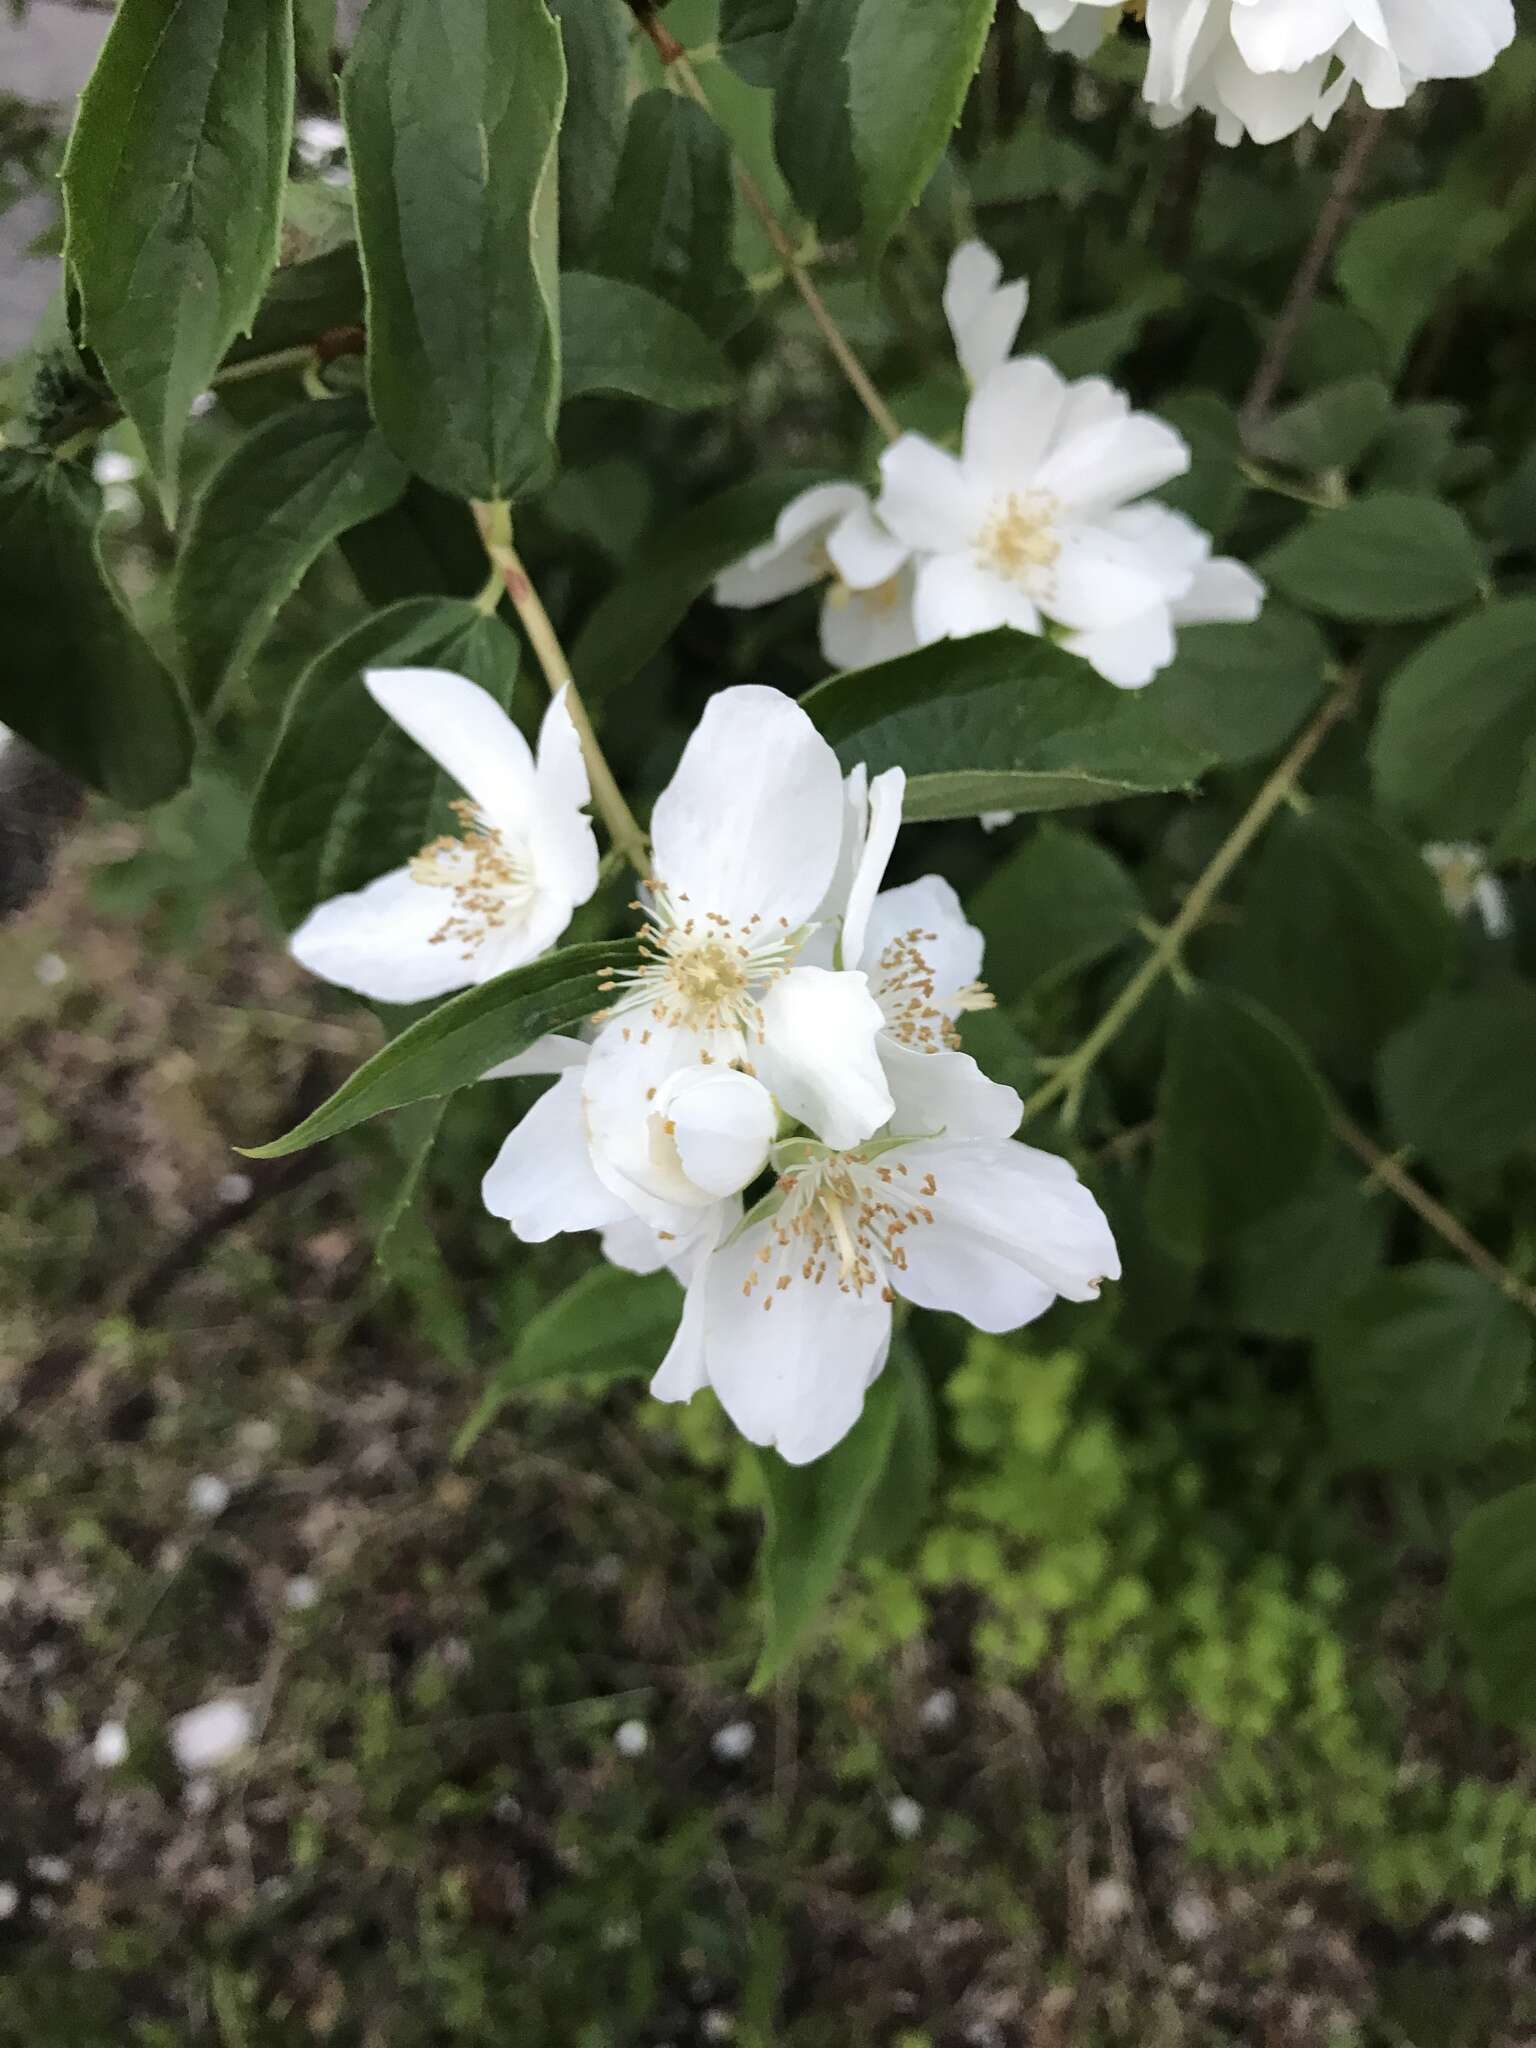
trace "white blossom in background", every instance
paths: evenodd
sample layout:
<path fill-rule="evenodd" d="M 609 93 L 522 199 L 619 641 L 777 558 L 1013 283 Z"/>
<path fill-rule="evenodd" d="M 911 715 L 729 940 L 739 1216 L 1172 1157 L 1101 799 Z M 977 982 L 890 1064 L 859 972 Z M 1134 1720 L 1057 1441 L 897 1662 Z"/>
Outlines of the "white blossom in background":
<path fill-rule="evenodd" d="M 177 1717 L 170 1725 L 169 1738 L 173 1757 L 182 1771 L 191 1774 L 212 1770 L 240 1755 L 250 1744 L 254 1727 L 252 1714 L 244 1702 L 231 1698 L 214 1699 Z"/>
<path fill-rule="evenodd" d="M 188 1485 L 187 1496 L 188 1506 L 194 1514 L 207 1519 L 217 1519 L 229 1505 L 231 1495 L 229 1485 L 217 1475 L 202 1474 L 196 1476 Z"/>
<path fill-rule="evenodd" d="M 1215 116 L 1218 140 L 1233 145 L 1246 135 L 1261 143 L 1278 141 L 1310 121 L 1325 129 L 1355 84 L 1371 107 L 1400 108 L 1420 84 L 1436 79 L 1472 77 L 1486 71 L 1514 37 L 1513 0 L 1146 0 L 1145 17 L 1150 47 L 1144 94 L 1162 124 L 1200 109 Z M 1097 43 L 1113 0 L 1019 0 L 1056 46 L 1087 55 Z"/>
<path fill-rule="evenodd" d="M 579 740 L 561 692 L 546 710 L 535 755 L 504 709 L 480 686 L 443 670 L 404 668 L 369 672 L 364 680 L 375 701 L 466 793 L 452 805 L 462 831 L 429 842 L 404 866 L 316 908 L 289 940 L 294 957 L 318 976 L 367 997 L 396 1004 L 422 1001 L 479 983 L 535 958 L 553 946 L 596 887 L 599 851 L 586 808 L 590 792 Z"/>
<path fill-rule="evenodd" d="M 1423 857 L 1438 878 L 1444 903 L 1451 914 L 1459 919 L 1475 914 L 1489 939 L 1503 939 L 1512 930 L 1507 894 L 1501 881 L 1491 870 L 1487 850 L 1471 842 L 1430 843 L 1423 848 Z"/>
<path fill-rule="evenodd" d="M 743 1435 L 799 1464 L 821 1456 L 852 1427 L 889 1348 L 894 1298 L 957 1312 L 988 1332 L 1018 1329 L 1060 1297 L 1086 1302 L 1120 1269 L 1107 1221 L 1068 1163 L 1012 1140 L 1023 1113 L 1017 1092 L 991 1082 L 957 1043 L 957 1019 L 991 1002 L 980 982 L 982 943 L 948 884 L 933 875 L 888 891 L 880 887 L 901 819 L 903 772 L 841 774 L 833 752 L 793 700 L 767 688 L 739 687 L 713 697 L 652 817 L 656 877 L 645 886 L 645 964 L 619 981 L 590 1041 L 551 1036 L 487 1075 L 544 1074 L 554 1083 L 507 1139 L 483 1183 L 485 1205 L 530 1243 L 567 1231 L 598 1230 L 609 1261 L 634 1272 L 671 1271 L 686 1290 L 678 1333 L 651 1386 L 657 1399 L 682 1402 L 709 1385 Z"/>
<path fill-rule="evenodd" d="M 1175 606 L 1195 588 L 1196 564 L 1179 564 L 1162 523 L 1125 517 L 1136 502 L 1189 468 L 1189 449 L 1172 426 L 1131 409 L 1128 399 L 1099 377 L 1070 383 L 1041 357 L 1022 357 L 1005 363 L 982 380 L 967 408 L 960 455 L 955 457 L 921 435 L 904 434 L 881 458 L 884 487 L 878 508 L 883 520 L 916 556 L 915 622 L 923 643 L 1008 627 L 1035 635 L 1054 629 L 1120 687 L 1140 687 L 1173 656 Z"/>
<path fill-rule="evenodd" d="M 876 519 L 867 492 L 852 482 L 814 486 L 791 501 L 778 516 L 773 536 L 716 578 L 714 600 L 726 608 L 755 609 L 804 590 L 826 585 L 820 616 L 820 644 L 825 659 L 837 670 L 859 669 L 911 653 L 918 645 L 912 622 L 912 573 L 906 552 Z"/>

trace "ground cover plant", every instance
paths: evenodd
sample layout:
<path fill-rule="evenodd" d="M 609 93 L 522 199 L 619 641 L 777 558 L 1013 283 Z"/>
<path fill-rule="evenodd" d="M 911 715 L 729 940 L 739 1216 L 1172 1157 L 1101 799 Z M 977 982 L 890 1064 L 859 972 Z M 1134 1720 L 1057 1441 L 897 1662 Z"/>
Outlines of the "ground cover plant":
<path fill-rule="evenodd" d="M 1490 2041 L 1532 2029 L 1536 1512 L 1529 1386 L 1536 1330 L 1536 518 L 1536 419 L 1525 374 L 1533 43 L 1518 9 L 1312 0 L 900 0 L 371 0 L 356 24 L 322 6 L 121 0 L 78 109 L 16 118 L 10 177 L 61 180 L 61 290 L 30 351 L 5 372 L 0 478 L 0 715 L 11 728 L 6 991 L 7 1745 L 19 1788 L 0 1932 L 15 1961 L 0 2020 L 20 2040 Z"/>

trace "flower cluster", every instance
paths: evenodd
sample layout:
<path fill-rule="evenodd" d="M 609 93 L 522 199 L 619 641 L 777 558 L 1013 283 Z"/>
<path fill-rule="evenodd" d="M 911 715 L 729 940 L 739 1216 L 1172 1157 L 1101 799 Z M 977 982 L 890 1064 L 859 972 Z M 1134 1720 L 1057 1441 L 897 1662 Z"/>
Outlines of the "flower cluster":
<path fill-rule="evenodd" d="M 1246 134 L 1262 144 L 1282 139 L 1310 121 L 1324 129 L 1356 83 L 1373 108 L 1400 108 L 1419 85 L 1432 79 L 1469 77 L 1485 72 L 1514 37 L 1513 0 L 1145 0 L 1131 9 L 1145 18 L 1150 47 L 1144 92 L 1159 125 L 1169 125 L 1198 109 L 1214 114 L 1218 140 L 1233 145 Z M 1091 53 L 1124 6 L 1124 0 L 1019 0 L 1056 46 L 1084 56 Z"/>
<path fill-rule="evenodd" d="M 978 241 L 958 249 L 949 268 L 943 303 L 959 359 L 973 387 L 956 456 L 917 433 L 905 433 L 883 453 L 878 501 L 852 482 L 818 486 L 784 508 L 772 539 L 719 577 L 714 596 L 723 606 L 756 606 L 827 581 L 821 632 L 823 653 L 838 668 L 864 667 L 934 642 L 1004 627 L 1053 636 L 1121 688 L 1140 688 L 1173 659 L 1179 625 L 1257 617 L 1264 587 L 1242 563 L 1212 556 L 1210 538 L 1187 518 L 1146 495 L 1188 470 L 1190 450 L 1171 425 L 1132 410 L 1127 398 L 1100 377 L 1067 381 L 1043 358 L 1011 354 L 1029 299 L 1024 281 L 1004 282 L 996 254 Z"/>
<path fill-rule="evenodd" d="M 657 1397 L 678 1402 L 709 1385 L 744 1436 L 800 1464 L 821 1456 L 851 1428 L 888 1354 L 894 1299 L 959 1313 L 986 1331 L 1017 1329 L 1061 1297 L 1086 1302 L 1119 1270 L 1113 1238 L 1097 1204 L 1067 1162 L 1014 1140 L 1022 1111 L 1017 1093 L 988 1079 L 958 1044 L 957 1019 L 990 1001 L 978 980 L 983 945 L 948 884 L 934 875 L 887 891 L 880 886 L 900 821 L 904 775 L 847 776 L 802 709 L 774 689 L 744 685 L 713 697 L 653 815 L 653 877 L 644 885 L 641 964 L 618 979 L 588 1038 L 549 1038 L 493 1073 L 552 1074 L 554 1082 L 507 1139 L 483 1183 L 485 1204 L 526 1243 L 592 1229 L 612 1263 L 639 1273 L 669 1269 L 687 1289 L 678 1334 L 652 1385 Z"/>

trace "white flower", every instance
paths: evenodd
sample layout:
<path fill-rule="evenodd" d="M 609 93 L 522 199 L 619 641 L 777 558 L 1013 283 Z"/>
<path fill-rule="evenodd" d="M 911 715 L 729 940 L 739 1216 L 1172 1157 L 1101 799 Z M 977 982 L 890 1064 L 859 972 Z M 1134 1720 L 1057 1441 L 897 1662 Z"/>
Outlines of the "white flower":
<path fill-rule="evenodd" d="M 814 486 L 783 507 L 772 538 L 723 572 L 714 584 L 714 601 L 727 608 L 756 608 L 824 583 L 828 585 L 819 619 L 823 657 L 837 670 L 866 667 L 911 653 L 918 644 L 912 624 L 912 572 L 906 551 L 877 520 L 866 492 L 852 482 Z"/>
<path fill-rule="evenodd" d="M 1001 259 L 983 242 L 973 239 L 960 245 L 950 260 L 943 295 L 943 307 L 961 366 L 973 387 L 1009 359 L 1028 305 L 1029 287 L 1024 279 L 1003 283 Z"/>
<path fill-rule="evenodd" d="M 952 1311 L 989 1333 L 1013 1330 L 1037 1318 L 1059 1297 L 1088 1302 L 1120 1267 L 1104 1214 L 1067 1161 L 1015 1141 L 897 1137 L 840 1152 L 799 1138 L 775 1149 L 775 1191 L 695 1270 L 674 1344 L 651 1386 L 657 1398 L 676 1401 L 711 1386 L 736 1427 L 753 1443 L 775 1446 L 788 1463 L 805 1464 L 823 1455 L 851 1429 L 887 1356 L 896 1294 L 917 1306 Z"/>
<path fill-rule="evenodd" d="M 855 1144 L 887 1122 L 893 1107 L 875 1044 L 885 1020 L 861 974 L 803 962 L 800 956 L 838 869 L 844 825 L 843 780 L 833 751 L 794 700 L 768 688 L 744 685 L 713 696 L 651 818 L 654 878 L 648 883 L 642 966 L 619 978 L 612 1007 L 601 1022 L 582 1077 L 581 1102 L 595 1172 L 604 1185 L 662 1229 L 688 1222 L 676 1169 L 718 1199 L 730 1171 L 744 1169 L 764 1133 L 764 1089 L 780 1111 L 833 1145 Z M 702 1072 L 735 1069 L 727 1082 Z"/>
<path fill-rule="evenodd" d="M 248 1746 L 253 1732 L 253 1720 L 249 1709 L 239 1700 L 221 1697 L 179 1716 L 170 1726 L 170 1746 L 176 1762 L 185 1773 L 206 1771 L 232 1760 Z"/>
<path fill-rule="evenodd" d="M 1449 912 L 1459 919 L 1475 912 L 1490 940 L 1505 938 L 1512 928 L 1506 889 L 1491 870 L 1486 850 L 1474 843 L 1432 843 L 1423 847 L 1423 857 L 1439 879 L 1442 897 Z"/>
<path fill-rule="evenodd" d="M 902 1840 L 913 1840 L 920 1833 L 924 1822 L 924 1811 L 920 1803 L 908 1795 L 898 1795 L 890 1800 L 887 1807 L 887 1818 L 894 1834 Z"/>
<path fill-rule="evenodd" d="M 411 1004 L 479 983 L 532 960 L 552 946 L 597 885 L 598 857 L 593 827 L 583 811 L 590 792 L 579 740 L 561 692 L 544 715 L 536 757 L 506 712 L 478 685 L 445 671 L 409 668 L 369 672 L 364 681 L 375 700 L 466 793 L 453 806 L 463 832 L 431 842 L 408 863 L 355 892 L 319 905 L 292 936 L 291 950 L 303 965 L 339 986 L 381 1001 Z"/>
<path fill-rule="evenodd" d="M 1374 108 L 1400 107 L 1419 84 L 1433 78 L 1474 76 L 1486 70 L 1514 36 L 1513 0 L 1148 0 L 1146 19 L 1151 49 L 1144 95 L 1172 119 L 1200 107 L 1216 115 L 1218 139 L 1234 143 L 1246 133 L 1259 142 L 1277 141 L 1311 120 L 1324 128 L 1355 82 Z"/>
<path fill-rule="evenodd" d="M 961 456 L 953 457 L 920 435 L 907 433 L 881 456 L 884 487 L 878 510 L 892 532 L 918 555 L 914 617 L 923 643 L 1004 626 L 1039 634 L 1048 622 L 1075 634 L 1110 631 L 1166 612 L 1171 596 L 1167 564 L 1116 518 L 1133 501 L 1187 470 L 1190 451 L 1172 426 L 1132 410 L 1124 396 L 1099 377 L 1068 383 L 1042 358 L 1023 357 L 1006 363 L 986 376 L 967 407 Z"/>

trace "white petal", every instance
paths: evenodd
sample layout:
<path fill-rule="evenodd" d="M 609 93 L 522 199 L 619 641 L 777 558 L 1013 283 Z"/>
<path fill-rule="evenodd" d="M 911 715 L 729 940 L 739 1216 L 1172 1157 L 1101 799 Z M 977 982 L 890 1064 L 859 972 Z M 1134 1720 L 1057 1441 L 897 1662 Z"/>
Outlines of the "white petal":
<path fill-rule="evenodd" d="M 1471 77 L 1488 70 L 1499 53 L 1510 46 L 1516 33 L 1516 19 L 1511 0 L 1400 0 L 1383 0 L 1393 47 L 1406 71 L 1418 78 Z"/>
<path fill-rule="evenodd" d="M 999 491 L 1025 491 L 1034 487 L 1035 477 L 1053 437 L 1067 387 L 1055 368 L 1040 357 L 1026 357 L 1001 364 L 978 386 L 967 408 L 964 431 L 964 466 L 974 488 L 989 496 Z"/>
<path fill-rule="evenodd" d="M 549 704 L 541 724 L 536 760 L 534 809 L 529 829 L 529 852 L 540 885 L 561 893 L 573 906 L 587 902 L 597 886 L 599 857 L 594 829 L 584 810 L 591 794 L 579 736 L 568 709 L 568 690 L 563 688 Z"/>
<path fill-rule="evenodd" d="M 705 1271 L 704 1361 L 709 1381 L 734 1425 L 754 1444 L 776 1447 L 788 1463 L 805 1464 L 828 1452 L 858 1420 L 867 1388 L 884 1364 L 890 1338 L 891 1310 L 875 1288 L 858 1294 L 840 1289 L 834 1268 L 819 1282 L 803 1279 L 795 1257 L 763 1264 L 759 1255 L 765 1232 L 751 1228 L 708 1261 Z M 760 1277 L 750 1293 L 744 1291 L 754 1270 Z M 781 1290 L 774 1283 L 785 1272 L 791 1283 Z"/>
<path fill-rule="evenodd" d="M 878 996 L 881 988 L 880 959 L 895 942 L 906 940 L 917 945 L 933 980 L 932 1001 L 951 1021 L 960 1011 L 954 999 L 981 976 L 985 943 L 981 932 L 966 919 L 959 897 L 946 878 L 930 875 L 880 894 L 874 902 L 861 959 Z"/>
<path fill-rule="evenodd" d="M 291 937 L 288 948 L 304 967 L 333 984 L 377 1001 L 402 1004 L 425 1001 L 471 985 L 481 978 L 476 960 L 464 960 L 460 945 L 433 942 L 452 910 L 450 893 L 415 882 L 408 868 L 400 868 L 378 878 L 364 889 L 334 898 L 316 908 Z"/>
<path fill-rule="evenodd" d="M 834 527 L 826 540 L 827 555 L 840 580 L 852 591 L 871 590 L 890 582 L 906 564 L 911 550 L 885 527 L 866 500 L 862 502 Z"/>
<path fill-rule="evenodd" d="M 696 1210 L 713 1199 L 690 1183 L 658 1102 L 676 1075 L 705 1070 L 698 1042 L 687 1034 L 651 1026 L 645 1012 L 608 1021 L 598 1033 L 582 1076 L 583 1102 L 593 1171 L 606 1188 L 655 1227 L 676 1232 L 692 1228 Z"/>
<path fill-rule="evenodd" d="M 763 1043 L 754 1052 L 754 1065 L 782 1108 L 829 1146 L 848 1147 L 867 1138 L 890 1118 L 892 1102 L 876 1046 L 885 1019 L 862 974 L 801 965 L 775 981 L 762 1001 Z"/>
<path fill-rule="evenodd" d="M 654 807 L 652 830 L 656 872 L 675 897 L 686 896 L 696 916 L 720 913 L 739 926 L 758 915 L 770 923 L 782 917 L 793 930 L 811 917 L 824 897 L 835 868 L 842 831 L 842 776 L 835 754 L 794 701 L 776 690 L 750 685 L 726 689 L 710 699 L 671 782 Z"/>
<path fill-rule="evenodd" d="M 717 1199 L 739 1193 L 764 1170 L 777 1127 L 777 1112 L 768 1090 L 757 1079 L 729 1068 L 691 1068 L 674 1074 L 658 1093 L 654 1111 L 669 1121 L 681 1166 L 691 1185 Z"/>
<path fill-rule="evenodd" d="M 489 823 L 521 825 L 527 816 L 533 791 L 533 757 L 519 729 L 489 693 L 466 679 L 446 671 L 421 668 L 368 670 L 364 679 L 369 692 L 395 723 L 410 735 L 474 801 Z"/>
<path fill-rule="evenodd" d="M 1000 578 L 982 566 L 970 552 L 930 558 L 919 565 L 913 611 L 918 633 L 925 645 L 947 637 L 965 637 L 1006 626 L 1034 635 L 1040 631 L 1039 611 L 1020 584 Z"/>
<path fill-rule="evenodd" d="M 917 1305 L 953 1310 L 985 1329 L 1001 1331 L 1033 1318 L 1054 1294 L 1078 1302 L 1096 1299 L 1102 1280 L 1119 1278 L 1119 1258 L 1103 1211 L 1066 1161 L 1020 1143 L 939 1142 L 905 1148 L 898 1156 L 914 1181 L 931 1172 L 937 1190 L 927 1197 L 935 1223 L 915 1228 L 902 1240 L 908 1263 L 906 1271 L 891 1275 L 896 1289 Z"/>
<path fill-rule="evenodd" d="M 508 1136 L 482 1183 L 482 1200 L 491 1214 L 506 1220 L 523 1243 L 542 1243 L 559 1233 L 603 1228 L 626 1215 L 624 1204 L 597 1179 L 590 1161 L 582 1107 L 581 1073 L 571 1071 L 556 1081 Z"/>
<path fill-rule="evenodd" d="M 1003 285 L 1001 261 L 985 243 L 971 239 L 956 249 L 949 264 L 942 302 L 961 367 L 974 385 L 1009 358 L 1028 304 L 1028 282 L 1022 279 Z"/>
<path fill-rule="evenodd" d="M 894 1105 L 890 1122 L 894 1132 L 916 1136 L 939 1135 L 1000 1141 L 1011 1138 L 1022 1120 L 1022 1102 L 1015 1089 L 988 1079 L 971 1056 L 957 1050 L 923 1051 L 910 1048 L 887 1034 L 881 1041 L 881 1057 Z"/>
<path fill-rule="evenodd" d="M 1329 52 L 1340 36 L 1353 25 L 1355 10 L 1350 0 L 1295 0 L 1285 6 L 1240 4 L 1232 8 L 1232 34 L 1246 64 L 1255 72 L 1294 71 Z"/>
<path fill-rule="evenodd" d="M 1075 526 L 1062 531 L 1060 553 L 1053 566 L 1050 596 L 1041 600 L 1041 608 L 1059 623 L 1077 631 L 1090 631 L 1117 626 L 1168 603 L 1167 577 L 1156 562 L 1105 526 Z M 1187 575 L 1178 582 L 1180 591 L 1188 588 L 1190 579 Z"/>
<path fill-rule="evenodd" d="M 523 1052 L 487 1070 L 480 1078 L 484 1081 L 522 1077 L 555 1076 L 585 1065 L 590 1050 L 586 1042 L 561 1034 L 544 1034 Z"/>
<path fill-rule="evenodd" d="M 1115 626 L 1065 635 L 1062 643 L 1068 651 L 1079 655 L 1109 682 L 1121 689 L 1141 689 L 1175 658 L 1176 646 L 1172 613 L 1166 604 L 1157 604 L 1144 613 Z"/>
<path fill-rule="evenodd" d="M 752 608 L 765 605 L 822 581 L 829 573 L 825 541 L 834 526 L 857 507 L 867 504 L 866 494 L 851 482 L 815 486 L 790 501 L 779 514 L 773 537 L 722 573 L 713 587 L 714 602 L 730 608 Z"/>
<path fill-rule="evenodd" d="M 1110 420 L 1053 447 L 1037 473 L 1036 486 L 1060 499 L 1081 521 L 1113 509 L 1183 474 L 1190 465 L 1190 449 L 1173 427 L 1148 415 L 1134 414 L 1122 420 Z"/>
<path fill-rule="evenodd" d="M 843 963 L 851 968 L 866 965 L 866 942 L 871 913 L 900 827 L 906 780 L 904 769 L 893 768 L 876 777 L 868 792 L 865 835 L 858 853 L 843 915 L 840 953 Z"/>
<path fill-rule="evenodd" d="M 1201 566 L 1185 595 L 1174 603 L 1173 618 L 1178 625 L 1218 622 L 1248 623 L 1259 617 L 1267 594 L 1264 582 L 1244 564 L 1232 558 L 1216 557 Z"/>
<path fill-rule="evenodd" d="M 889 583 L 865 590 L 855 590 L 839 584 L 831 587 L 821 609 L 820 642 L 823 655 L 833 668 L 845 672 L 896 660 L 917 650 L 920 645 L 913 616 L 915 568 L 910 559 Z"/>
<path fill-rule="evenodd" d="M 668 1403 L 686 1402 L 708 1385 L 705 1348 L 706 1312 L 706 1272 L 702 1271 L 685 1289 L 682 1313 L 670 1347 L 649 1384 L 653 1398 Z"/>
<path fill-rule="evenodd" d="M 880 459 L 883 487 L 876 509 L 889 530 L 912 549 L 938 553 L 966 548 L 985 520 L 985 502 L 978 498 L 959 462 L 921 435 L 908 432 L 883 452 Z"/>

